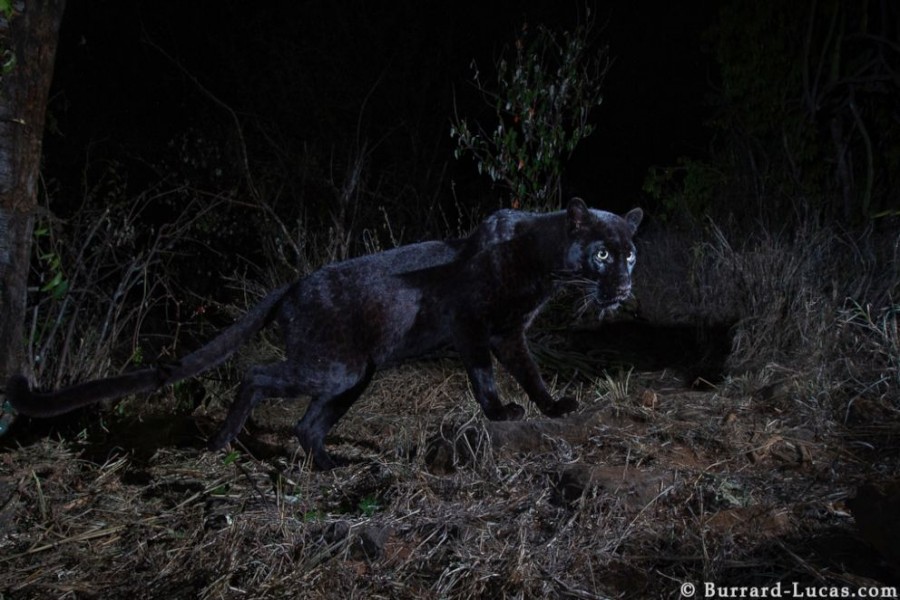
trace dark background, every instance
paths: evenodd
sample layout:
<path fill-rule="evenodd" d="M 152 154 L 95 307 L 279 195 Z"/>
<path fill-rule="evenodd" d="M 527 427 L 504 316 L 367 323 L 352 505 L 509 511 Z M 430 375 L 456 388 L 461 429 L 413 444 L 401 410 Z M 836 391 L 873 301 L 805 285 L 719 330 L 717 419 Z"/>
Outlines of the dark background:
<path fill-rule="evenodd" d="M 579 143 L 563 169 L 562 197 L 539 209 L 554 210 L 575 194 L 594 207 L 621 212 L 640 204 L 646 220 L 695 240 L 710 222 L 734 232 L 737 240 L 814 221 L 855 229 L 894 227 L 900 208 L 900 5 L 889 0 L 799 2 L 732 0 L 714 3 L 584 2 L 368 2 L 360 1 L 176 2 L 69 0 L 63 21 L 44 144 L 43 201 L 62 236 L 77 239 L 111 208 L 111 227 L 124 228 L 134 253 L 148 247 L 166 224 L 191 222 L 180 239 L 171 243 L 171 277 L 193 293 L 206 297 L 218 289 L 220 275 L 266 270 L 278 257 L 289 268 L 268 278 L 278 282 L 335 260 L 419 240 L 461 236 L 494 209 L 518 204 L 509 190 L 479 174 L 471 156 L 455 157 L 450 125 L 459 117 L 492 132 L 498 116 L 472 81 L 476 67 L 486 88 L 495 86 L 497 60 L 510 54 L 524 26 L 562 32 L 591 22 L 592 49 L 612 60 L 603 82 L 603 102 L 590 113 L 594 132 Z"/>
<path fill-rule="evenodd" d="M 449 127 L 454 105 L 461 116 L 491 118 L 490 110 L 471 84 L 473 59 L 484 73 L 513 40 L 522 22 L 566 29 L 586 20 L 584 2 L 295 2 L 168 2 L 69 0 L 62 28 L 50 109 L 51 130 L 45 141 L 45 174 L 61 186 L 53 201 L 62 213 L 84 182 L 85 169 L 107 160 L 125 161 L 133 186 L 157 176 L 177 157 L 179 141 L 187 132 L 224 151 L 225 181 L 237 170 L 232 118 L 203 89 L 236 112 L 245 131 L 250 159 L 272 165 L 276 158 L 312 150 L 322 165 L 344 162 L 353 145 L 368 140 L 375 166 L 418 188 L 437 187 L 446 195 L 451 180 L 462 188 L 490 194 L 490 181 L 478 178 L 470 162 L 453 161 Z M 621 211 L 642 201 L 640 187 L 650 165 L 668 165 L 681 155 L 703 155 L 709 135 L 703 124 L 711 112 L 705 101 L 712 75 L 710 53 L 703 37 L 716 11 L 706 3 L 596 3 L 590 5 L 597 47 L 608 45 L 613 64 L 605 80 L 603 104 L 594 112 L 596 130 L 577 150 L 566 171 L 567 191 L 580 194 L 603 207 Z M 445 164 L 450 168 L 442 181 L 426 175 Z M 210 174 L 191 174 L 197 186 Z"/>

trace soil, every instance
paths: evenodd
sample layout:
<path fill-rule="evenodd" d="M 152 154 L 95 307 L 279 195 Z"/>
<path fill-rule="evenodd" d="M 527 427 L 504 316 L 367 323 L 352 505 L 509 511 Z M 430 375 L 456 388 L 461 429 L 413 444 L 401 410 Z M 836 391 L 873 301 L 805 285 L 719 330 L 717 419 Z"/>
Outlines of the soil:
<path fill-rule="evenodd" d="M 863 411 L 877 411 L 877 403 L 860 397 L 846 426 L 805 406 L 799 383 L 775 377 L 760 385 L 704 377 L 703 389 L 691 388 L 692 368 L 654 364 L 655 370 L 633 370 L 592 380 L 582 377 L 553 380 L 554 391 L 577 396 L 581 409 L 563 420 L 546 420 L 529 405 L 525 421 L 494 423 L 483 420 L 456 360 L 440 359 L 384 371 L 328 439 L 330 450 L 349 459 L 349 465 L 329 472 L 311 472 L 289 429 L 303 411 L 303 401 L 273 400 L 262 405 L 231 452 L 208 453 L 204 441 L 221 420 L 231 392 L 223 387 L 194 401 L 191 387 L 48 421 L 17 420 L 0 445 L 0 598 L 682 598 L 694 584 L 695 596 L 741 597 L 792 590 L 879 590 L 894 598 L 900 583 L 899 424 L 858 418 Z M 502 395 L 528 404 L 512 381 L 501 377 Z"/>

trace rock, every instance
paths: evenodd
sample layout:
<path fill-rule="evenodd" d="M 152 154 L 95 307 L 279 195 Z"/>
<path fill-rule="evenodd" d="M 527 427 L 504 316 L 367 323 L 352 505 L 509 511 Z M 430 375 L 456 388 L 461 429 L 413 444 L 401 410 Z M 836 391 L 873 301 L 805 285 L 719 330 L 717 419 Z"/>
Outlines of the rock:
<path fill-rule="evenodd" d="M 546 452 L 555 448 L 554 440 L 562 440 L 571 445 L 587 443 L 596 420 L 589 415 L 580 414 L 560 419 L 542 419 L 523 421 L 495 421 L 486 423 L 486 427 L 495 451 L 514 453 Z"/>
<path fill-rule="evenodd" d="M 550 474 L 551 494 L 550 501 L 558 506 L 574 509 L 580 499 L 590 494 L 604 495 L 623 503 L 629 511 L 638 511 L 655 499 L 663 488 L 663 476 L 657 473 L 619 466 L 574 465 Z"/>
<path fill-rule="evenodd" d="M 376 560 L 384 556 L 385 547 L 393 532 L 391 527 L 372 524 L 362 526 L 356 530 L 356 536 L 352 543 L 350 550 L 351 557 L 355 559 L 361 559 Z"/>
<path fill-rule="evenodd" d="M 457 468 L 472 464 L 483 455 L 484 446 L 489 440 L 483 428 L 477 425 L 465 425 L 458 429 L 453 426 L 443 426 L 441 432 L 431 437 L 426 444 L 425 462 L 430 472 L 440 475 L 452 474 Z"/>

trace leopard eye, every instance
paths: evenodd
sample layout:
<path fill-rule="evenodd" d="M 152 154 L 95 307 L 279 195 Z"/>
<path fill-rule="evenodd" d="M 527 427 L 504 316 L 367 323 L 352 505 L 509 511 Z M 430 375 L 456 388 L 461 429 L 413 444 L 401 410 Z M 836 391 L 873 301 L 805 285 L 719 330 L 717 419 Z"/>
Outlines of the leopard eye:
<path fill-rule="evenodd" d="M 596 258 L 600 261 L 605 261 L 609 258 L 609 254 L 608 250 L 604 249 L 601 249 L 596 252 Z"/>
<path fill-rule="evenodd" d="M 636 260 L 636 256 L 634 251 L 629 252 L 629 253 L 627 257 L 627 262 L 630 263 L 634 263 Z"/>

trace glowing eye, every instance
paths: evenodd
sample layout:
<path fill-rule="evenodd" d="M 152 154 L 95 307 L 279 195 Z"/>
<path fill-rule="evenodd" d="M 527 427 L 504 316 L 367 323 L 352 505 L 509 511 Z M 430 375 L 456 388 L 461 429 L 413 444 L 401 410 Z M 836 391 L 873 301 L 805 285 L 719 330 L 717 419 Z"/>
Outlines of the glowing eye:
<path fill-rule="evenodd" d="M 634 263 L 636 260 L 636 256 L 634 252 L 629 252 L 629 253 L 627 257 L 627 262 L 630 263 Z"/>
<path fill-rule="evenodd" d="M 609 257 L 609 252 L 605 249 L 600 249 L 596 254 L 596 258 L 600 261 L 606 261 Z"/>

